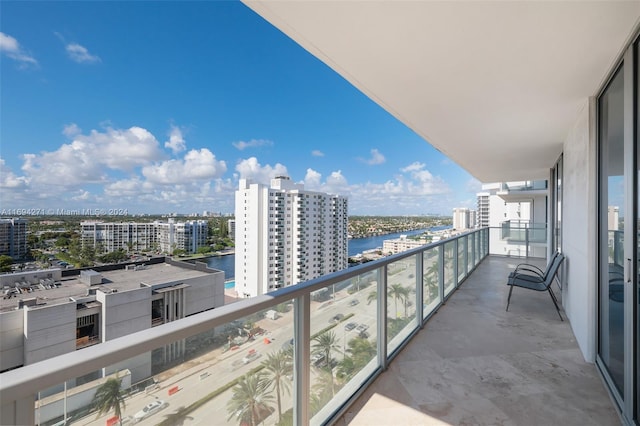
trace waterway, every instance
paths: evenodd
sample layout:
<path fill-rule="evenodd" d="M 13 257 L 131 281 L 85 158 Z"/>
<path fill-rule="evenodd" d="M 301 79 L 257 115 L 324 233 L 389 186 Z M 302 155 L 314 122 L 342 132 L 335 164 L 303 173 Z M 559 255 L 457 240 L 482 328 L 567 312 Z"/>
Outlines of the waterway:
<path fill-rule="evenodd" d="M 350 257 L 368 250 L 375 249 L 382 246 L 384 240 L 398 238 L 402 235 L 411 236 L 421 234 L 428 230 L 440 230 L 450 228 L 450 226 L 441 226 L 432 228 L 408 231 L 383 235 L 364 238 L 356 238 L 348 240 L 348 256 Z M 224 271 L 226 281 L 233 280 L 235 276 L 235 255 L 224 255 L 222 256 L 215 256 L 203 259 L 209 267 Z"/>

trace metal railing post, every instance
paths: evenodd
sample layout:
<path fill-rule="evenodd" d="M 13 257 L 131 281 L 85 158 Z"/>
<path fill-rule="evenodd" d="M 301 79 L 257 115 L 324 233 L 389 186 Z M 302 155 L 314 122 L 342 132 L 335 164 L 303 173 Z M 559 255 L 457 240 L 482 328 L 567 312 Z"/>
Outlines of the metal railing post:
<path fill-rule="evenodd" d="M 378 271 L 379 276 L 377 292 L 378 296 L 377 303 L 378 319 L 377 323 L 378 327 L 378 341 L 377 339 L 378 360 L 379 364 L 383 371 L 387 369 L 388 362 L 387 349 L 387 265 L 385 264 Z"/>
<path fill-rule="evenodd" d="M 423 326 L 423 317 L 424 305 L 423 307 L 424 299 L 423 295 L 424 289 L 424 277 L 423 275 L 424 271 L 423 264 L 425 252 L 424 250 L 416 257 L 416 269 L 415 273 L 416 281 L 416 299 L 415 303 L 416 309 L 416 316 L 418 323 L 421 329 Z"/>
<path fill-rule="evenodd" d="M 309 425 L 310 373 L 310 294 L 308 293 L 294 299 L 294 386 L 295 394 L 293 412 L 294 424 L 299 425 Z"/>

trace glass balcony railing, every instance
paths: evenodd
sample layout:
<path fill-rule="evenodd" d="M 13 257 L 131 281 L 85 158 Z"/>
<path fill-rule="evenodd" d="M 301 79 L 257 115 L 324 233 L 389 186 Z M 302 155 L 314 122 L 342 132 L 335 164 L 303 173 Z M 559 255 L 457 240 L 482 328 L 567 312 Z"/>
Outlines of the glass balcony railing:
<path fill-rule="evenodd" d="M 491 249 L 490 254 L 520 257 L 537 257 L 546 258 L 547 234 L 547 227 L 546 223 L 534 223 L 527 221 L 504 221 L 500 227 L 490 228 L 490 245 Z"/>
<path fill-rule="evenodd" d="M 432 314 L 488 254 L 490 231 L 484 228 L 250 299 L 244 299 L 228 305 L 4 373 L 0 376 L 1 424 L 31 424 L 44 425 L 65 424 L 102 425 L 119 424 L 181 424 L 185 419 L 216 424 L 319 425 L 337 419 L 387 365 Z M 123 401 L 118 416 L 113 407 L 100 411 L 97 401 L 109 394 L 121 395 Z"/>

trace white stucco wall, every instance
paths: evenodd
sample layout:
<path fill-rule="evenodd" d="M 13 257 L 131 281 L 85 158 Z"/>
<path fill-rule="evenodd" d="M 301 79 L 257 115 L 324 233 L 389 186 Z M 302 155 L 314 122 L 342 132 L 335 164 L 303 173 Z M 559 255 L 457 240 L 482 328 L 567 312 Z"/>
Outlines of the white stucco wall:
<path fill-rule="evenodd" d="M 33 308 L 25 307 L 21 312 L 24 316 L 24 349 L 25 365 L 31 364 L 40 361 L 62 354 L 76 351 L 76 302 L 66 303 Z"/>
<path fill-rule="evenodd" d="M 102 341 L 107 341 L 139 331 L 151 328 L 151 295 L 152 291 L 150 287 L 142 287 L 138 289 L 107 294 L 100 291 L 96 292 L 96 299 L 102 303 L 102 307 L 101 324 L 102 328 L 101 333 Z"/>
<path fill-rule="evenodd" d="M 24 315 L 22 310 L 16 310 L 12 311 L 0 313 L 0 371 L 12 368 L 18 367 L 24 364 Z"/>
<path fill-rule="evenodd" d="M 190 315 L 224 305 L 224 273 L 214 273 L 203 276 L 182 281 L 190 286 L 185 289 L 185 297 L 186 301 L 185 308 L 185 316 Z"/>
<path fill-rule="evenodd" d="M 590 116 L 593 112 L 594 106 L 590 101 L 586 101 L 564 143 L 563 168 L 563 200 L 562 249 L 567 259 L 564 266 L 564 281 L 562 302 L 579 346 L 586 361 L 595 362 L 596 314 L 596 240 L 597 228 L 595 199 L 597 187 L 596 174 L 595 137 L 590 129 Z"/>

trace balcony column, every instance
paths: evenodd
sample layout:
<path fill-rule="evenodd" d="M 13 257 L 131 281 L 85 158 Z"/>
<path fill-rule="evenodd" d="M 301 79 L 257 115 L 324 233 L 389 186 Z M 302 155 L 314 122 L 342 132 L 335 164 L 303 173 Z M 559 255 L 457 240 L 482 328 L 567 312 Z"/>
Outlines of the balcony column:
<path fill-rule="evenodd" d="M 416 315 L 417 323 L 421 329 L 423 328 L 424 296 L 424 279 L 423 274 L 424 272 L 423 263 L 425 251 L 421 251 L 416 257 L 416 269 L 415 273 L 416 281 L 415 285 L 416 293 L 416 298 L 415 302 L 416 310 Z"/>
<path fill-rule="evenodd" d="M 0 412 L 0 424 L 5 425 L 36 425 L 35 416 L 35 395 L 32 396 L 26 397 L 19 400 L 15 400 L 4 405 L 2 405 Z"/>

